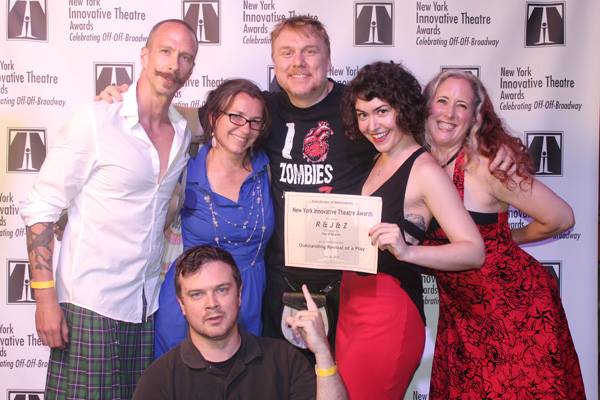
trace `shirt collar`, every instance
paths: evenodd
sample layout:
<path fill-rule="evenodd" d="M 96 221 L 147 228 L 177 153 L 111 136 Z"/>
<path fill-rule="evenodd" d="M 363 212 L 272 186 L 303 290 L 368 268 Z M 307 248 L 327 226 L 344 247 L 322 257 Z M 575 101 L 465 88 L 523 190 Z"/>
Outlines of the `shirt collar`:
<path fill-rule="evenodd" d="M 125 93 L 122 94 L 123 98 L 123 102 L 119 114 L 124 118 L 127 128 L 132 129 L 135 125 L 139 123 L 139 116 L 137 100 L 137 89 L 136 91 L 137 84 L 135 85 L 131 84 Z"/>
<path fill-rule="evenodd" d="M 135 125 L 139 123 L 139 115 L 137 99 L 137 83 L 129 86 L 128 90 L 122 94 L 123 101 L 119 114 L 125 119 L 127 128 L 132 129 Z M 168 110 L 168 117 L 172 124 L 175 125 L 183 124 L 182 130 L 185 129 L 186 122 L 183 116 L 179 114 L 173 105 L 171 104 Z M 176 137 L 179 133 L 175 129 Z"/>
<path fill-rule="evenodd" d="M 188 166 L 192 166 L 188 170 L 187 182 L 195 182 L 208 189 L 209 184 L 206 172 L 206 157 L 209 151 L 212 146 L 210 142 L 200 147 L 195 157 L 190 160 Z M 252 173 L 245 180 L 249 179 L 265 170 L 269 163 L 269 159 L 263 150 L 256 151 L 251 159 Z"/>
<path fill-rule="evenodd" d="M 209 367 L 209 363 L 204 358 L 198 349 L 194 345 L 188 335 L 188 337 L 182 342 L 180 349 L 180 353 L 183 363 L 190 368 L 195 369 L 205 369 Z M 257 358 L 262 356 L 262 351 L 256 337 L 248 333 L 241 329 L 239 329 L 241 337 L 241 341 L 238 358 L 245 364 L 248 364 Z"/>

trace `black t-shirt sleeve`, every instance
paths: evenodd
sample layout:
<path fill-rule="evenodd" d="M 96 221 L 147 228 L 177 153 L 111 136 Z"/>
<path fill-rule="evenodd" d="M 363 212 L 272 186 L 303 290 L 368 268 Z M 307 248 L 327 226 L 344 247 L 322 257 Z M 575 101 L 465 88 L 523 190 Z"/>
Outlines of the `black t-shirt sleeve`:
<path fill-rule="evenodd" d="M 206 109 L 205 105 L 202 105 L 202 106 L 198 108 L 198 119 L 202 128 L 203 132 L 205 132 L 205 127 L 203 123 L 203 119 L 205 115 L 206 111 Z"/>
<path fill-rule="evenodd" d="M 293 348 L 289 348 L 290 356 L 289 355 L 290 369 L 290 400 L 312 400 L 316 398 L 316 378 L 314 370 L 314 367 L 311 366 L 306 357 L 302 355 L 299 351 Z"/>

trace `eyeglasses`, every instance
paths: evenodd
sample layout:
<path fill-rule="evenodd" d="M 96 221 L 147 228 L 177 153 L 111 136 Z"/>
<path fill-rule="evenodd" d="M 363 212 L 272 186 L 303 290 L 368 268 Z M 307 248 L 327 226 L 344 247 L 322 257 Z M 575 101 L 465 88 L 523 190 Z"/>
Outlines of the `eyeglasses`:
<path fill-rule="evenodd" d="M 264 122 L 259 119 L 254 119 L 250 120 L 241 115 L 233 113 L 223 113 L 229 117 L 230 122 L 237 126 L 243 126 L 249 124 L 250 129 L 255 131 L 259 131 L 263 128 Z"/>

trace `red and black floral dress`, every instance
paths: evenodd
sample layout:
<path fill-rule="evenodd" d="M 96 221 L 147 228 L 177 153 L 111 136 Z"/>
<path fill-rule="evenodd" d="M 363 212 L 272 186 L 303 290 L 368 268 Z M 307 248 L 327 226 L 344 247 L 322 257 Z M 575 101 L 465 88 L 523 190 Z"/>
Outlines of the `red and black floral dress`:
<path fill-rule="evenodd" d="M 482 269 L 455 273 L 435 271 L 440 301 L 439 318 L 430 390 L 430 399 L 520 399 L 585 399 L 585 393 L 579 364 L 560 297 L 556 278 L 536 260 L 518 246 L 511 238 L 507 212 L 485 213 L 470 212 L 484 240 L 486 248 L 486 258 Z M 464 199 L 464 154 L 460 154 L 455 164 L 453 182 Z M 431 225 L 426 243 L 431 245 L 448 243 L 443 230 Z"/>

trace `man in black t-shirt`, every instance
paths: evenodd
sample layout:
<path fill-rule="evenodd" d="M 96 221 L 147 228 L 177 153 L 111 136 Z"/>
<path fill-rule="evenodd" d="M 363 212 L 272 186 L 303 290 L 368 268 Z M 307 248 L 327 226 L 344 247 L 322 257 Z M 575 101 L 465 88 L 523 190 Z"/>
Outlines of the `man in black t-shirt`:
<path fill-rule="evenodd" d="M 264 146 L 270 160 L 272 190 L 276 221 L 274 233 L 267 252 L 267 286 L 263 304 L 264 335 L 282 337 L 281 324 L 283 307 L 282 296 L 285 291 L 299 291 L 301 283 L 306 283 L 312 293 L 326 293 L 330 343 L 334 345 L 339 297 L 340 272 L 301 268 L 286 267 L 284 257 L 284 193 L 288 191 L 303 192 L 359 194 L 361 185 L 368 171 L 376 150 L 365 140 L 351 141 L 344 134 L 341 115 L 341 99 L 344 86 L 326 77 L 331 67 L 329 38 L 324 26 L 317 20 L 303 15 L 284 20 L 277 24 L 271 33 L 272 54 L 277 82 L 283 91 L 267 94 L 269 107 L 272 115 L 272 131 Z"/>
<path fill-rule="evenodd" d="M 264 336 L 282 338 L 283 293 L 289 291 L 299 292 L 301 283 L 306 283 L 311 292 L 325 294 L 327 301 L 328 327 L 330 344 L 334 346 L 339 298 L 340 271 L 285 267 L 284 250 L 284 193 L 288 191 L 324 193 L 359 194 L 361 185 L 369 170 L 376 151 L 365 138 L 351 141 L 344 134 L 341 113 L 341 99 L 344 86 L 326 77 L 331 67 L 329 37 L 322 23 L 312 17 L 298 16 L 280 21 L 271 32 L 272 55 L 277 82 L 282 91 L 265 94 L 272 117 L 272 128 L 264 146 L 270 160 L 271 180 L 275 218 L 275 230 L 266 254 L 267 282 L 263 305 Z M 177 108 L 188 121 L 188 125 L 196 137 L 202 132 L 199 122 L 202 109 L 190 108 Z M 120 100 L 120 96 L 115 89 L 107 88 L 100 94 L 106 101 Z"/>

